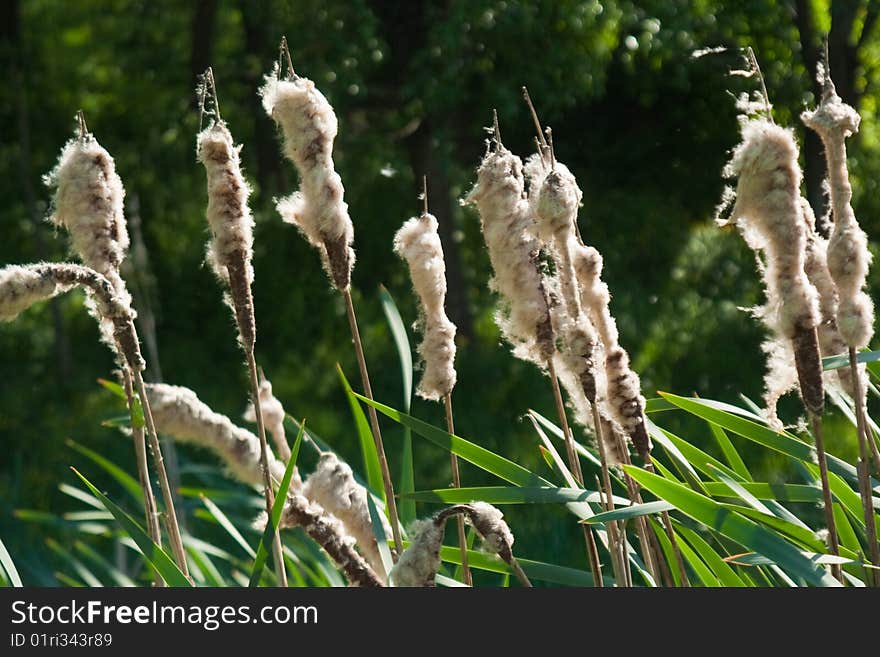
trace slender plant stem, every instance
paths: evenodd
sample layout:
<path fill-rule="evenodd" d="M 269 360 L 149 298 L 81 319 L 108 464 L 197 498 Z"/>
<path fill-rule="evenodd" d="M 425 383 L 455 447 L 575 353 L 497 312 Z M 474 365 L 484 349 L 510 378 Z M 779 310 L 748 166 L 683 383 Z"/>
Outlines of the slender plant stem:
<path fill-rule="evenodd" d="M 823 503 L 828 534 L 828 542 L 830 553 L 835 556 L 839 556 L 839 542 L 833 508 L 833 500 L 828 477 L 827 461 L 822 430 L 822 421 L 820 415 L 810 412 L 810 419 L 811 427 L 816 447 L 823 497 Z M 831 569 L 832 574 L 835 578 L 844 583 L 840 564 L 832 564 Z"/>
<path fill-rule="evenodd" d="M 169 540 L 178 566 L 184 575 L 190 580 L 186 556 L 181 536 L 170 485 L 165 467 L 160 445 L 143 379 L 140 371 L 136 368 L 131 368 L 136 390 L 141 401 L 146 427 L 155 468 L 158 476 L 166 511 Z"/>
<path fill-rule="evenodd" d="M 604 584 L 601 571 L 601 563 L 598 556 L 598 551 L 592 528 L 582 524 L 583 533 L 594 583 L 594 587 L 598 588 L 602 588 Z"/>
<path fill-rule="evenodd" d="M 161 547 L 162 543 L 161 529 L 159 523 L 156 502 L 149 476 L 149 467 L 147 457 L 144 427 L 135 421 L 135 401 L 130 371 L 127 366 L 122 366 L 124 389 L 132 422 L 132 433 L 134 442 L 138 474 L 144 500 L 146 526 L 150 537 L 157 546 Z M 160 574 L 154 568 L 154 582 L 157 587 L 163 587 L 165 583 Z"/>
<path fill-rule="evenodd" d="M 399 525 L 399 519 L 392 481 L 375 408 L 368 404 L 368 412 L 374 441 L 380 464 L 386 500 L 396 551 L 393 555 L 395 561 L 402 552 L 403 548 Z M 350 290 L 346 288 L 342 292 L 345 301 L 347 314 L 365 395 L 369 400 L 374 401 L 367 367 Z"/>
<path fill-rule="evenodd" d="M 604 487 L 604 494 L 606 503 L 605 507 L 606 511 L 614 510 L 613 491 L 607 462 L 604 435 L 596 403 L 590 402 L 600 460 L 602 479 L 602 486 L 596 486 L 600 489 Z M 616 521 L 612 521 L 608 525 L 610 539 L 615 546 L 622 536 L 624 544 L 626 541 L 625 532 L 620 531 L 621 525 Z M 625 574 L 626 578 L 631 581 L 631 577 L 628 573 L 629 569 L 629 560 L 625 549 L 617 557 L 619 570 Z"/>
<path fill-rule="evenodd" d="M 525 587 L 532 588 L 532 584 L 526 574 L 522 569 L 515 557 L 511 556 L 508 564 L 511 568 L 519 580 Z"/>
<path fill-rule="evenodd" d="M 472 575 L 468 564 L 467 549 L 467 544 L 464 518 L 459 514 L 457 518 L 458 537 L 462 562 L 461 564 L 464 583 L 469 586 L 473 585 Z M 444 395 L 444 404 L 447 429 L 448 433 L 454 435 L 455 431 L 452 407 L 452 402 L 451 393 Z M 461 488 L 461 482 L 460 473 L 457 455 L 450 452 L 451 465 L 453 480 L 453 484 L 455 488 Z"/>
<path fill-rule="evenodd" d="M 636 520 L 640 543 L 645 561 L 657 586 L 665 585 L 670 587 L 673 581 L 666 563 L 662 558 L 663 555 L 654 532 L 650 530 L 647 519 L 643 516 L 638 516 Z M 639 486 L 625 470 L 624 477 L 631 501 L 638 504 L 643 503 Z M 624 446 L 621 452 L 625 465 L 632 465 L 628 449 Z"/>
<path fill-rule="evenodd" d="M 274 502 L 274 493 L 269 470 L 268 459 L 268 449 L 259 393 L 259 383 L 255 357 L 252 349 L 245 349 L 247 365 L 249 374 L 252 400 L 260 444 L 260 458 L 264 487 L 264 495 L 268 521 L 271 522 L 271 515 Z M 288 585 L 283 556 L 283 550 L 278 529 L 273 532 L 272 544 L 273 556 L 276 575 L 279 586 L 286 588 Z"/>
<path fill-rule="evenodd" d="M 661 513 L 661 521 L 667 534 L 667 536 L 671 544 L 678 571 L 680 584 L 683 587 L 690 587 L 690 583 L 684 563 L 672 525 L 670 517 L 666 510 Z M 647 454 L 644 469 L 653 473 L 654 469 L 650 454 Z"/>
<path fill-rule="evenodd" d="M 573 437 L 568 423 L 555 366 L 552 357 L 547 360 L 548 372 L 552 387 L 557 413 L 564 436 L 569 467 L 577 483 L 584 489 L 584 480 L 580 462 L 575 449 Z M 611 553 L 612 563 L 616 581 L 621 584 L 623 580 L 621 575 L 617 557 L 618 553 L 616 537 L 609 530 L 609 552 Z M 595 543 L 591 533 L 585 535 L 589 557 L 592 563 L 594 556 L 591 552 L 590 542 L 593 542 L 593 550 L 595 550 Z M 594 559 L 598 561 L 597 554 Z"/>
<path fill-rule="evenodd" d="M 868 440 L 870 439 L 864 411 L 865 401 L 865 393 L 862 386 L 860 374 L 858 370 L 856 349 L 851 346 L 849 350 L 850 366 L 854 389 L 860 459 L 857 470 L 859 475 L 860 490 L 866 526 L 866 534 L 871 562 L 874 566 L 880 566 L 880 548 L 878 541 L 872 492 L 870 484 Z M 869 575 L 870 580 L 876 587 L 877 583 L 876 573 Z"/>

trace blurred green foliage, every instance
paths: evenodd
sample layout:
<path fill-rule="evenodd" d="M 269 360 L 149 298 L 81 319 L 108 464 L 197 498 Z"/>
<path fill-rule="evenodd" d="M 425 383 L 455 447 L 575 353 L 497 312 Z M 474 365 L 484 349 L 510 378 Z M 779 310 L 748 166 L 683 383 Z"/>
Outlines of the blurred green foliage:
<path fill-rule="evenodd" d="M 753 90 L 755 82 L 727 75 L 742 63 L 735 50 L 694 59 L 696 48 L 754 46 L 760 60 L 778 121 L 803 134 L 797 115 L 813 98 L 794 11 L 808 3 L 819 35 L 830 27 L 830 2 L 618 0 L 387 2 L 324 0 L 201 1 L 88 0 L 72 3 L 32 0 L 8 5 L 0 56 L 9 81 L 0 88 L 0 260 L 3 264 L 67 258 L 66 241 L 43 221 L 49 196 L 40 181 L 73 131 L 73 113 L 81 107 L 98 139 L 113 154 L 127 191 L 128 220 L 140 219 L 147 258 L 130 258 L 128 273 L 139 309 L 152 308 L 162 379 L 192 388 L 212 407 L 237 419 L 247 405 L 247 387 L 229 313 L 203 260 L 206 237 L 204 173 L 195 161 L 195 73 L 213 64 L 223 115 L 238 142 L 253 191 L 258 359 L 290 413 L 301 418 L 357 464 L 357 437 L 334 366 L 338 360 L 353 382 L 356 369 L 343 307 L 326 280 L 314 252 L 274 211 L 273 197 L 295 189 L 295 173 L 280 156 L 273 125 L 260 106 L 255 90 L 275 59 L 281 34 L 288 35 L 297 72 L 314 79 L 336 108 L 341 128 L 334 154 L 356 229 L 355 296 L 376 397 L 398 407 L 402 392 L 394 347 L 376 294 L 379 283 L 389 287 L 407 323 L 417 316 L 404 265 L 391 255 L 391 236 L 402 221 L 418 210 L 415 135 L 426 135 L 431 164 L 447 183 L 430 194 L 445 196 L 461 271 L 460 295 L 473 326 L 459 340 L 456 424 L 461 434 L 537 469 L 543 468 L 532 430 L 518 418 L 530 406 L 550 417 L 553 403 L 547 383 L 534 368 L 511 358 L 492 321 L 492 299 L 486 285 L 490 270 L 474 212 L 455 203 L 472 185 L 492 107 L 498 109 L 505 144 L 525 157 L 533 148 L 533 128 L 519 91 L 527 84 L 544 123 L 553 126 L 557 156 L 571 167 L 585 193 L 579 224 L 585 240 L 601 250 L 624 344 L 631 352 L 649 398 L 658 389 L 728 400 L 761 396 L 761 329 L 739 308 L 761 302 L 752 258 L 738 237 L 710 223 L 723 184 L 720 172 L 738 133 L 732 94 Z M 0 330 L 0 535 L 31 567 L 51 557 L 39 526 L 19 522 L 12 513 L 18 507 L 61 512 L 69 502 L 57 489 L 58 481 L 71 481 L 70 465 L 89 466 L 64 444 L 70 437 L 134 468 L 130 445 L 100 421 L 121 411 L 95 379 L 111 376 L 112 358 L 97 340 L 97 329 L 75 294 L 33 310 Z M 871 237 L 880 234 L 879 30 L 860 43 L 852 65 L 864 127 L 849 147 L 857 214 Z M 416 488 L 446 486 L 449 476 L 447 455 L 416 445 Z M 576 526 L 566 536 L 523 530 L 522 549 L 580 558 Z M 441 407 L 415 399 L 412 413 L 439 425 Z M 394 473 L 402 442 L 398 428 L 389 426 L 386 440 Z M 516 508 L 509 512 L 519 526 L 541 527 L 538 512 Z M 488 482 L 466 466 L 462 478 L 474 485 Z M 859 35 L 868 17 L 865 2 L 853 24 Z M 181 449 L 184 464 L 205 458 Z"/>

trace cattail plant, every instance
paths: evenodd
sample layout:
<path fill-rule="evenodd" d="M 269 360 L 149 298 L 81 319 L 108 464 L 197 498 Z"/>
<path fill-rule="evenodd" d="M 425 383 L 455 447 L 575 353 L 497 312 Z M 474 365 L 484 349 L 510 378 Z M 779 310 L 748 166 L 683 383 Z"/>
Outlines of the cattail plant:
<path fill-rule="evenodd" d="M 302 494 L 294 492 L 286 500 L 279 526 L 280 528 L 300 526 L 314 540 L 320 545 L 340 567 L 353 586 L 374 587 L 383 587 L 384 583 L 358 551 L 354 547 L 355 539 L 347 534 L 343 523 L 333 515 L 326 513 L 320 504 L 310 500 Z"/>
<path fill-rule="evenodd" d="M 234 424 L 227 416 L 217 413 L 199 399 L 195 392 L 185 387 L 165 384 L 147 384 L 146 388 L 157 429 L 162 433 L 173 437 L 176 441 L 195 445 L 213 452 L 218 456 L 236 479 L 252 486 L 264 485 L 260 441 L 256 435 Z M 271 479 L 276 485 L 283 477 L 286 465 L 271 452 L 267 451 L 267 460 Z M 295 472 L 291 482 L 291 490 L 298 490 L 303 485 L 299 475 Z"/>
<path fill-rule="evenodd" d="M 604 371 L 596 372 L 595 357 L 602 350 L 596 331 L 587 311 L 582 306 L 578 279 L 574 265 L 574 254 L 580 243 L 577 227 L 577 214 L 583 194 L 570 170 L 556 159 L 550 128 L 546 130 L 546 140 L 527 89 L 523 88 L 524 97 L 534 120 L 537 133 L 538 153 L 529 158 L 524 169 L 529 185 L 529 201 L 536 224 L 536 233 L 553 260 L 562 302 L 551 309 L 556 332 L 559 337 L 559 350 L 555 356 L 561 382 L 567 391 L 578 422 L 586 427 L 592 427 L 596 439 L 602 477 L 599 489 L 604 491 L 606 511 L 613 510 L 612 489 L 609 466 L 623 462 L 615 435 L 605 436 L 603 421 L 601 417 L 599 392 L 604 390 L 606 383 Z M 628 557 L 626 553 L 626 536 L 620 524 L 612 522 L 608 524 L 609 545 L 615 577 L 619 584 L 626 585 L 631 582 Z M 636 525 L 648 569 L 659 582 L 645 518 L 636 518 Z"/>
<path fill-rule="evenodd" d="M 417 390 L 418 395 L 429 400 L 443 399 L 448 433 L 455 434 L 451 394 L 456 382 L 456 372 L 454 368 L 456 327 L 447 317 L 444 306 L 447 287 L 444 256 L 438 230 L 438 220 L 428 212 L 427 187 L 426 178 L 423 178 L 423 210 L 420 216 L 408 219 L 394 236 L 394 251 L 407 262 L 413 286 L 421 304 L 423 339 L 418 348 L 418 352 L 424 364 L 424 371 Z M 461 553 L 463 579 L 467 585 L 472 585 L 472 579 L 467 559 L 467 546 L 463 516 L 458 516 L 458 536 Z M 457 455 L 450 452 L 453 487 L 461 488 L 460 472 Z"/>
<path fill-rule="evenodd" d="M 331 105 L 311 80 L 297 75 L 292 66 L 286 38 L 282 38 L 278 62 L 260 90 L 264 108 L 283 132 L 283 153 L 296 166 L 300 179 L 300 190 L 277 202 L 277 209 L 285 222 L 294 224 L 318 252 L 332 285 L 343 296 L 365 395 L 368 399 L 374 400 L 351 293 L 351 275 L 355 259 L 353 247 L 353 225 L 344 198 L 344 190 L 341 179 L 334 167 L 332 152 L 338 127 L 337 118 Z M 376 411 L 371 405 L 367 407 L 371 428 L 380 463 L 386 502 L 397 552 L 403 551 L 396 502 Z"/>
<path fill-rule="evenodd" d="M 824 389 L 817 331 L 820 321 L 818 293 L 805 273 L 807 233 L 800 193 L 801 172 L 797 161 L 798 149 L 792 132 L 776 125 L 765 117 L 744 121 L 742 128 L 742 138 L 725 170 L 725 175 L 737 178 L 735 201 L 726 222 L 737 226 L 750 248 L 764 257 L 759 262 L 767 299 L 765 305 L 755 311 L 772 333 L 772 337 L 764 347 L 769 356 L 766 399 L 770 421 L 779 425 L 775 409 L 776 400 L 788 390 L 794 378 L 798 381 L 802 400 L 810 420 L 817 451 L 831 553 L 838 554 L 838 541 L 827 471 L 827 463 L 822 436 L 821 415 L 824 409 Z M 841 579 L 840 569 L 835 567 L 835 575 Z"/>
<path fill-rule="evenodd" d="M 814 213 L 808 201 L 801 197 L 801 206 L 806 229 L 806 241 L 804 270 L 811 284 L 815 287 L 818 297 L 820 323 L 816 330 L 821 354 L 825 357 L 846 353 L 848 347 L 837 326 L 837 313 L 839 298 L 836 287 L 829 271 L 827 255 L 828 241 L 818 232 Z M 841 387 L 851 398 L 855 399 L 852 376 L 848 368 L 837 368 L 834 372 Z"/>
<path fill-rule="evenodd" d="M 332 452 L 324 452 L 321 456 L 316 470 L 307 477 L 301 493 L 310 500 L 317 503 L 340 521 L 347 534 L 353 538 L 360 551 L 372 569 L 377 573 L 385 572 L 375 535 L 369 510 L 367 497 L 370 492 L 355 480 L 351 467 L 342 461 Z M 386 534 L 390 533 L 390 526 L 384 516 L 379 514 Z"/>
<path fill-rule="evenodd" d="M 293 473 L 281 527 L 295 526 L 294 519 L 299 518 L 316 526 L 311 529 L 303 527 L 337 562 L 347 575 L 356 574 L 356 579 L 365 578 L 367 582 L 380 577 L 374 573 L 383 571 L 366 499 L 367 490 L 355 481 L 351 468 L 330 452 L 321 456 L 317 469 L 303 482 L 297 470 Z M 212 452 L 222 461 L 233 477 L 248 485 L 262 487 L 264 482 L 260 441 L 256 435 L 236 425 L 226 416 L 216 412 L 200 400 L 194 391 L 184 387 L 165 384 L 147 384 L 147 393 L 151 402 L 157 429 L 180 442 L 195 445 Z M 285 473 L 285 464 L 268 449 L 267 458 L 273 489 L 277 488 Z M 351 557 L 355 545 L 359 548 L 367 562 Z M 305 502 L 294 500 L 297 496 L 306 498 Z M 258 524 L 265 525 L 265 513 Z"/>
<path fill-rule="evenodd" d="M 44 179 L 54 193 L 51 221 L 68 232 L 72 247 L 84 264 L 106 277 L 122 302 L 131 307 L 131 297 L 118 271 L 130 244 L 123 209 L 124 189 L 113 159 L 88 130 L 83 114 L 78 112 L 78 134 L 64 146 L 56 166 Z M 141 362 L 119 362 L 130 413 L 134 413 L 134 387 L 142 403 L 145 423 L 165 505 L 170 542 L 176 561 L 184 574 L 188 576 L 188 568 L 175 509 L 173 497 L 158 438 L 153 427 L 148 401 L 145 397 L 142 372 L 146 365 Z M 139 476 L 144 493 L 148 531 L 157 545 L 161 545 L 161 536 L 155 511 L 156 505 L 149 479 L 144 428 L 134 421 L 132 426 Z M 112 322 L 99 320 L 103 340 L 113 347 L 113 342 L 119 338 Z M 137 336 L 135 332 L 131 337 L 137 343 Z"/>
<path fill-rule="evenodd" d="M 198 89 L 201 108 L 200 120 L 205 114 L 205 101 L 212 100 L 211 123 L 197 135 L 197 156 L 206 168 L 208 193 L 207 219 L 212 232 L 206 259 L 226 289 L 225 299 L 235 315 L 239 341 L 245 355 L 259 440 L 266 509 L 270 514 L 274 498 L 270 477 L 266 436 L 260 401 L 260 392 L 255 355 L 256 327 L 251 286 L 254 276 L 252 264 L 253 220 L 248 205 L 249 187 L 241 172 L 239 152 L 225 123 L 221 118 L 212 68 L 208 68 Z M 273 551 L 276 574 L 280 585 L 286 587 L 287 583 L 280 537 L 277 531 L 273 534 Z"/>
<path fill-rule="evenodd" d="M 874 309 L 872 300 L 864 290 L 871 259 L 867 246 L 867 237 L 859 225 L 851 205 L 852 191 L 847 168 L 845 139 L 859 130 L 860 115 L 839 97 L 827 68 L 827 63 L 817 72 L 823 87 L 821 102 L 815 110 L 804 112 L 801 116 L 803 122 L 820 136 L 824 146 L 830 186 L 830 197 L 833 222 L 827 249 L 828 270 L 838 294 L 836 314 L 837 329 L 848 349 L 854 406 L 856 415 L 860 457 L 858 466 L 861 494 L 871 561 L 875 566 L 880 565 L 880 556 L 869 475 L 871 454 L 869 444 L 873 448 L 876 470 L 880 473 L 880 458 L 876 453 L 876 446 L 867 426 L 864 372 L 857 364 L 857 350 L 867 346 L 874 332 Z M 879 581 L 874 575 L 875 584 Z"/>
<path fill-rule="evenodd" d="M 515 357 L 535 364 L 549 375 L 557 411 L 565 440 L 570 469 L 577 482 L 583 487 L 583 477 L 565 412 L 554 361 L 556 348 L 545 276 L 539 266 L 540 244 L 533 231 L 534 223 L 526 196 L 522 160 L 503 146 L 496 112 L 493 112 L 492 138 L 487 143 L 487 151 L 477 170 L 477 181 L 463 202 L 475 205 L 480 216 L 481 227 L 494 274 L 489 286 L 501 297 L 499 307 L 495 314 L 495 320 L 503 336 L 512 346 Z M 602 585 L 595 540 L 591 530 L 584 526 L 584 538 L 595 584 Z"/>
<path fill-rule="evenodd" d="M 431 518 L 418 520 L 409 528 L 409 534 L 412 538 L 411 544 L 401 556 L 391 572 L 391 582 L 398 587 L 433 587 L 440 564 L 440 550 L 445 532 L 446 520 L 455 515 L 465 517 L 482 540 L 482 546 L 487 552 L 498 555 L 511 569 L 524 586 L 531 587 L 531 582 L 513 555 L 512 548 L 514 537 L 500 510 L 485 502 L 474 502 L 467 504 L 460 504 L 449 507 L 437 513 Z"/>

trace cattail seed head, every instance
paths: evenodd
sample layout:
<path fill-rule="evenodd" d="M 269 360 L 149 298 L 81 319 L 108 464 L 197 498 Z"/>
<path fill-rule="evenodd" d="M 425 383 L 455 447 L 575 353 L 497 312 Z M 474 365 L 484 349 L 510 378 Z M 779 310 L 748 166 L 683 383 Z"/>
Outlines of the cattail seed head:
<path fill-rule="evenodd" d="M 355 540 L 345 532 L 345 528 L 336 517 L 325 512 L 321 505 L 310 500 L 301 494 L 294 492 L 287 498 L 279 525 L 280 528 L 299 526 L 327 552 L 343 571 L 353 586 L 382 587 L 383 583 L 362 557 L 354 548 Z"/>
<path fill-rule="evenodd" d="M 129 241 L 123 209 L 124 189 L 113 159 L 91 134 L 86 133 L 67 142 L 54 169 L 44 177 L 45 184 L 55 191 L 50 219 L 56 226 L 65 228 L 69 232 L 73 250 L 79 255 L 85 265 L 104 275 L 117 270 L 125 257 Z"/>
<path fill-rule="evenodd" d="M 98 322 L 107 345 L 133 369 L 141 371 L 145 368 L 133 323 L 134 316 L 127 299 L 120 296 L 111 281 L 91 268 L 73 264 L 41 263 L 30 265 L 13 265 L 0 269 L 0 321 L 11 321 L 30 306 L 58 295 L 76 287 L 84 289 L 87 294 L 87 307 Z"/>
<path fill-rule="evenodd" d="M 512 546 L 514 542 L 514 537 L 508 525 L 503 519 L 503 513 L 496 507 L 484 502 L 472 502 L 466 505 L 470 509 L 466 513 L 467 519 L 483 540 L 483 547 L 491 553 L 499 555 L 505 562 L 509 562 L 512 556 Z"/>
<path fill-rule="evenodd" d="M 208 193 L 207 217 L 211 232 L 211 241 L 208 248 L 207 259 L 218 278 L 228 285 L 230 299 L 226 300 L 235 312 L 241 343 L 246 350 L 253 349 L 256 337 L 256 329 L 251 286 L 254 278 L 252 263 L 253 231 L 254 222 L 248 204 L 250 189 L 242 174 L 239 157 L 240 147 L 235 146 L 231 134 L 223 121 L 215 120 L 197 135 L 197 156 L 206 168 Z"/>
<path fill-rule="evenodd" d="M 207 175 L 208 199 L 207 217 L 211 232 L 211 240 L 208 250 L 208 261 L 217 276 L 224 281 L 228 280 L 227 267 L 233 263 L 234 256 L 239 252 L 243 253 L 246 261 L 250 262 L 252 255 L 254 222 L 248 204 L 250 189 L 241 172 L 240 157 L 241 146 L 235 146 L 231 133 L 224 121 L 214 121 L 197 135 L 197 158 L 205 167 Z M 248 283 L 253 281 L 253 271 L 248 269 Z"/>
<path fill-rule="evenodd" d="M 620 345 L 616 322 L 610 311 L 610 293 L 607 285 L 601 278 L 603 263 L 602 255 L 595 248 L 583 245 L 578 241 L 570 240 L 573 265 L 579 286 L 581 304 L 595 326 L 605 354 L 604 370 L 606 385 L 606 404 L 611 418 L 618 423 L 630 438 L 641 456 L 646 459 L 652 449 L 645 413 L 645 399 L 641 392 L 641 383 L 639 377 L 631 368 L 628 354 Z M 606 454 L 610 457 L 615 450 L 609 449 Z M 616 457 L 611 457 L 608 462 L 616 462 Z"/>
<path fill-rule="evenodd" d="M 501 297 L 504 309 L 495 316 L 504 337 L 514 346 L 514 354 L 543 367 L 555 351 L 554 338 L 546 292 L 537 260 L 540 246 L 532 233 L 532 221 L 527 200 L 523 199 L 524 183 L 521 159 L 499 144 L 496 149 L 486 154 L 478 169 L 476 184 L 464 202 L 476 204 L 480 215 L 482 229 L 494 273 L 491 286 Z"/>
<path fill-rule="evenodd" d="M 821 354 L 826 357 L 845 353 L 849 347 L 837 328 L 837 316 L 839 301 L 838 293 L 829 269 L 827 259 L 828 241 L 816 232 L 816 222 L 814 213 L 808 201 L 802 197 L 801 206 L 807 232 L 807 238 L 805 256 L 805 274 L 816 289 L 819 300 L 820 323 L 817 329 L 818 339 Z M 855 393 L 850 368 L 838 368 L 835 373 L 844 391 L 852 397 Z"/>
<path fill-rule="evenodd" d="M 331 452 L 326 452 L 321 455 L 317 468 L 305 481 L 302 491 L 306 497 L 319 504 L 329 513 L 333 514 L 343 525 L 347 534 L 353 537 L 359 549 L 375 572 L 383 572 L 383 565 L 373 529 L 367 499 L 368 491 L 356 481 L 349 465 L 339 460 L 337 456 Z M 391 528 L 383 514 L 379 513 L 387 535 L 391 535 Z"/>
<path fill-rule="evenodd" d="M 838 292 L 837 326 L 842 337 L 849 347 L 858 349 L 867 345 L 873 335 L 874 327 L 874 308 L 872 299 L 863 291 L 872 257 L 867 247 L 867 237 L 858 224 L 851 204 L 852 190 L 848 174 L 845 139 L 859 130 L 860 118 L 859 113 L 838 96 L 827 73 L 822 81 L 824 88 L 821 102 L 815 111 L 805 111 L 801 116 L 803 122 L 820 136 L 824 144 L 830 185 L 830 193 L 833 222 L 827 253 L 828 267 Z"/>
<path fill-rule="evenodd" d="M 445 532 L 445 522 L 436 523 L 434 519 L 424 519 L 415 521 L 408 530 L 408 534 L 411 538 L 411 544 L 404 551 L 392 569 L 390 577 L 395 587 L 435 587 L 435 578 L 440 566 L 440 549 Z"/>
<path fill-rule="evenodd" d="M 263 479 L 260 458 L 260 441 L 254 434 L 233 424 L 229 418 L 214 411 L 200 400 L 193 391 L 184 387 L 161 384 L 147 384 L 146 389 L 154 420 L 158 432 L 168 434 L 178 441 L 189 443 L 211 450 L 221 459 L 235 477 L 245 483 L 255 486 L 263 486 Z M 270 475 L 278 483 L 283 478 L 285 467 L 281 461 L 277 460 L 270 450 L 266 450 Z M 296 474 L 291 484 L 291 490 L 298 490 L 303 485 Z"/>
<path fill-rule="evenodd" d="M 756 313 L 774 333 L 791 343 L 801 394 L 806 407 L 812 413 L 821 413 L 824 403 L 821 363 L 816 332 L 820 324 L 819 295 L 806 274 L 807 222 L 804 217 L 800 194 L 801 173 L 797 162 L 798 150 L 792 132 L 763 119 L 746 121 L 742 127 L 742 138 L 725 170 L 726 176 L 738 178 L 735 201 L 728 222 L 736 224 L 748 245 L 765 256 L 762 269 L 767 301 Z M 778 424 L 774 403 L 786 390 L 792 378 L 779 354 L 778 340 L 772 340 L 764 350 L 776 355 L 765 381 L 767 388 L 765 396 L 770 422 Z"/>
<path fill-rule="evenodd" d="M 436 400 L 450 394 L 456 383 L 456 373 L 454 368 L 456 327 L 447 317 L 444 306 L 447 287 L 443 253 L 438 231 L 438 222 L 434 216 L 428 213 L 407 220 L 396 234 L 394 241 L 394 251 L 408 263 L 412 283 L 421 303 L 424 337 L 417 350 L 424 362 L 424 371 L 417 392 L 422 398 Z"/>
<path fill-rule="evenodd" d="M 79 135 L 66 142 L 55 168 L 43 178 L 46 185 L 54 191 L 50 221 L 57 226 L 66 229 L 70 237 L 72 249 L 85 265 L 108 279 L 113 287 L 118 301 L 131 309 L 131 297 L 118 270 L 125 257 L 130 242 L 123 210 L 125 192 L 111 155 L 81 126 Z M 116 328 L 100 311 L 95 311 L 103 341 L 115 352 L 117 348 L 114 344 Z M 91 294 L 87 303 L 93 303 Z"/>
<path fill-rule="evenodd" d="M 263 378 L 259 385 L 259 397 L 261 410 L 264 423 L 271 435 L 280 459 L 285 463 L 289 460 L 291 455 L 284 427 L 284 421 L 286 414 L 282 404 L 273 394 L 271 382 Z M 254 406 L 250 402 L 243 417 L 247 422 L 257 422 Z"/>
<path fill-rule="evenodd" d="M 13 321 L 18 315 L 37 303 L 50 299 L 61 293 L 65 292 L 70 287 L 61 284 L 59 280 L 38 265 L 21 266 L 17 265 L 10 265 L 0 269 L 0 321 Z"/>
<path fill-rule="evenodd" d="M 284 137 L 284 154 L 296 167 L 300 176 L 300 191 L 278 201 L 277 208 L 284 221 L 295 225 L 319 252 L 326 270 L 334 286 L 341 291 L 348 289 L 355 258 L 352 246 L 354 232 L 347 205 L 343 200 L 344 190 L 340 176 L 336 173 L 332 157 L 333 144 L 337 133 L 337 119 L 331 105 L 310 79 L 297 76 L 290 80 L 280 79 L 277 69 L 266 77 L 260 92 L 265 110 L 281 129 Z"/>

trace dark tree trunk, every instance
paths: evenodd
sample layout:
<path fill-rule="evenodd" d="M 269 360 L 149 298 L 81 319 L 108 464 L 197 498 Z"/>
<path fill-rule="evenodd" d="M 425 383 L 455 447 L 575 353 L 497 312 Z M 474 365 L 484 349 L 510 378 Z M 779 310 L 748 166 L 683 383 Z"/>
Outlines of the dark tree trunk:
<path fill-rule="evenodd" d="M 266 10 L 263 3 L 253 3 L 246 0 L 241 0 L 240 5 L 244 35 L 245 57 L 256 60 L 253 65 L 243 67 L 246 86 L 251 89 L 257 89 L 262 83 L 262 71 L 268 68 L 268 63 L 272 61 L 270 53 L 277 51 L 280 34 L 273 28 L 267 31 L 266 26 L 272 26 L 271 20 L 264 14 Z M 286 177 L 282 167 L 278 141 L 275 136 L 274 123 L 266 117 L 260 98 L 254 92 L 249 99 L 251 115 L 260 118 L 255 122 L 254 149 L 256 160 L 256 173 L 267 198 L 285 189 Z"/>
<path fill-rule="evenodd" d="M 30 119 L 27 90 L 26 68 L 23 64 L 25 54 L 21 34 L 21 16 L 19 0 L 11 0 L 2 4 L 0 16 L 0 43 L 9 64 L 8 78 L 12 83 L 17 103 L 17 112 L 19 139 L 19 178 L 28 216 L 34 226 L 34 253 L 38 261 L 46 260 L 48 255 L 44 232 L 46 228 L 38 208 L 32 175 L 30 137 Z M 56 366 L 54 370 L 59 387 L 66 387 L 71 382 L 72 370 L 70 345 L 58 300 L 54 298 L 48 301 L 53 325 Z"/>
<path fill-rule="evenodd" d="M 853 35 L 855 21 L 864 3 L 853 0 L 833 0 L 831 4 L 831 29 L 827 37 L 831 76 L 839 96 L 858 111 L 861 101 L 862 91 L 856 88 L 855 82 L 862 47 L 877 20 L 880 4 L 873 0 L 868 3 L 860 35 Z M 825 196 L 823 187 L 827 172 L 824 149 L 818 135 L 812 130 L 804 129 L 804 175 L 807 198 L 818 218 L 826 215 L 828 200 Z M 811 88 L 817 103 L 821 96 L 821 88 L 816 78 L 817 65 L 823 60 L 820 50 L 821 39 L 817 33 L 815 18 L 810 0 L 795 0 L 795 21 L 798 28 L 803 62 L 811 80 Z M 819 225 L 823 231 L 828 227 Z"/>
<path fill-rule="evenodd" d="M 458 247 L 453 237 L 456 212 L 445 162 L 438 156 L 434 142 L 438 135 L 446 133 L 449 117 L 435 114 L 428 108 L 415 131 L 405 138 L 409 161 L 417 187 L 420 191 L 422 175 L 427 177 L 431 213 L 438 218 L 440 236 L 446 261 L 448 290 L 447 299 L 447 311 L 451 320 L 456 324 L 459 335 L 468 340 L 473 334 L 472 318 L 467 300 Z M 429 3 L 422 1 L 391 3 L 380 0 L 371 0 L 370 5 L 381 26 L 381 30 L 390 50 L 383 73 L 385 82 L 398 103 L 406 102 L 401 86 L 406 70 L 427 40 Z M 435 10 L 441 11 L 445 3 L 437 3 Z"/>

